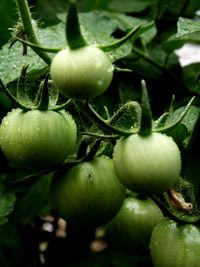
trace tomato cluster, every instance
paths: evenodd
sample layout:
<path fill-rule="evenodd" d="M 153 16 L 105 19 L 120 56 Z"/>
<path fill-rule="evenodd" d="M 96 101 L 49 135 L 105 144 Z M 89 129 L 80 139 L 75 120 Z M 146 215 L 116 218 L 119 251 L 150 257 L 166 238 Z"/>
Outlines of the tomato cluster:
<path fill-rule="evenodd" d="M 111 158 L 104 155 L 96 156 L 89 160 L 81 160 L 68 166 L 67 158 L 72 154 L 76 155 L 77 146 L 77 127 L 72 115 L 62 109 L 58 111 L 49 108 L 48 103 L 45 108 L 36 108 L 25 110 L 17 108 L 8 113 L 2 121 L 0 128 L 0 145 L 3 152 L 11 164 L 16 167 L 36 172 L 46 170 L 53 171 L 49 193 L 50 206 L 53 213 L 75 225 L 91 227 L 104 226 L 108 234 L 109 244 L 116 249 L 124 250 L 130 253 L 143 253 L 150 252 L 154 267 L 190 267 L 198 267 L 200 259 L 200 233 L 198 227 L 191 225 L 181 225 L 164 217 L 163 213 L 148 195 L 153 194 L 160 194 L 171 188 L 179 178 L 181 169 L 181 155 L 178 147 L 171 136 L 152 131 L 151 116 L 149 116 L 149 129 L 142 131 L 145 122 L 141 120 L 139 133 L 130 134 L 119 138 L 113 146 L 113 154 Z M 90 100 L 104 93 L 112 82 L 113 74 L 113 64 L 104 51 L 97 47 L 89 45 L 84 43 L 77 47 L 70 46 L 59 51 L 52 60 L 50 67 L 50 76 L 55 86 L 63 96 L 77 100 Z"/>

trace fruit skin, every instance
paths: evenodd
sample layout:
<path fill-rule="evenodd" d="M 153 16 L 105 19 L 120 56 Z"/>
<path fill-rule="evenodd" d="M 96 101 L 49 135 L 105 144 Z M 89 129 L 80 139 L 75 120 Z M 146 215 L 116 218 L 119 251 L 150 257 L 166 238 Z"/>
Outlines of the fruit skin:
<path fill-rule="evenodd" d="M 44 111 L 36 110 L 24 111 L 18 108 L 19 109 L 14 109 L 6 115 L 2 121 L 0 128 L 0 142 L 1 148 L 8 160 L 18 167 L 30 170 L 40 170 L 47 169 L 64 161 L 68 155 L 74 152 L 77 136 L 77 128 L 75 122 L 70 114 L 63 110 L 58 112 L 49 110 Z"/>
<path fill-rule="evenodd" d="M 160 133 L 153 133 L 147 136 L 141 136 L 138 134 L 134 134 L 122 139 L 118 140 L 114 148 L 113 157 L 114 164 L 119 180 L 129 189 L 136 192 L 150 192 L 155 193 L 164 191 L 171 187 L 177 180 L 180 176 L 181 164 L 181 155 L 178 147 L 171 137 Z"/>
<path fill-rule="evenodd" d="M 74 224 L 83 225 L 99 226 L 108 223 L 117 213 L 121 207 L 126 194 L 126 190 L 118 180 L 114 168 L 112 159 L 104 156 L 96 158 L 89 162 L 83 162 L 67 170 L 63 174 L 58 172 L 52 181 L 50 192 L 50 201 L 54 210 L 59 216 L 68 221 L 70 221 Z"/>
<path fill-rule="evenodd" d="M 200 230 L 197 226 L 190 224 L 184 224 L 180 225 L 172 220 L 167 219 L 157 225 L 153 230 L 150 244 L 150 248 L 151 256 L 154 266 L 155 267 L 199 267 L 200 261 Z"/>
<path fill-rule="evenodd" d="M 111 244 L 117 248 L 120 249 L 133 252 L 134 251 L 143 252 L 148 250 L 148 248 L 153 228 L 164 218 L 162 213 L 158 206 L 149 198 L 140 199 L 135 197 L 129 197 L 124 200 L 123 205 L 118 213 L 111 222 L 107 225 L 108 235 L 109 235 Z"/>
<path fill-rule="evenodd" d="M 85 46 L 80 48 L 74 49 L 66 48 L 58 52 L 53 59 L 50 67 L 50 71 L 51 77 L 55 85 L 60 92 L 65 96 L 70 98 L 81 99 L 91 99 L 103 93 L 107 89 L 111 82 L 113 77 L 113 67 L 112 63 L 106 54 L 100 49 L 96 47 L 92 46 Z"/>

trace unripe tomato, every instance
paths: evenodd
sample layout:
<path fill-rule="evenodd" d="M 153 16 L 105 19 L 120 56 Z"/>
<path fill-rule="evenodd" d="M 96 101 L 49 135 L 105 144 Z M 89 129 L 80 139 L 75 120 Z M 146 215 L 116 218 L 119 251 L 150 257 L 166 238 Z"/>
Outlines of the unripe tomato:
<path fill-rule="evenodd" d="M 0 127 L 0 145 L 3 152 L 10 162 L 21 168 L 33 170 L 42 170 L 56 165 L 64 161 L 68 155 L 74 152 L 77 135 L 77 127 L 71 115 L 63 110 L 58 112 L 49 110 L 44 111 L 36 110 L 24 111 L 20 109 L 12 109 L 3 120 Z"/>
<path fill-rule="evenodd" d="M 171 137 L 160 133 L 153 133 L 147 136 L 141 136 L 138 134 L 133 134 L 128 137 L 118 140 L 116 145 L 114 148 L 113 158 L 115 169 L 120 180 L 127 188 L 136 192 L 161 192 L 166 190 L 173 185 L 180 176 L 181 164 L 181 155 L 178 147 Z"/>
<path fill-rule="evenodd" d="M 96 47 L 92 46 L 87 46 L 75 49 L 66 48 L 58 52 L 53 59 L 51 64 L 50 71 L 51 77 L 55 85 L 60 92 L 65 96 L 70 98 L 81 99 L 90 99 L 95 97 L 103 93 L 107 89 L 110 84 L 112 80 L 113 74 L 113 67 L 112 63 L 106 54 L 100 49 Z"/>
<path fill-rule="evenodd" d="M 160 209 L 151 199 L 147 198 L 141 199 L 134 197 L 129 197 L 125 199 L 125 200 L 119 212 L 114 218 L 107 226 L 108 234 L 110 238 L 111 245 L 120 249 L 132 252 L 137 251 L 143 252 L 148 250 L 148 248 L 153 228 L 164 218 Z"/>
<path fill-rule="evenodd" d="M 155 267 L 200 267 L 200 230 L 197 226 L 190 224 L 182 224 L 180 225 L 172 220 L 166 219 L 155 227 L 152 234 L 150 245 L 151 256 L 154 266 Z"/>
<path fill-rule="evenodd" d="M 52 181 L 50 196 L 52 206 L 59 216 L 66 220 L 75 224 L 99 226 L 109 222 L 117 213 L 121 207 L 122 204 L 125 197 L 126 189 L 118 180 L 114 169 L 112 159 L 104 156 L 100 156 L 89 162 L 80 163 L 69 169 L 64 173 L 57 173 Z"/>

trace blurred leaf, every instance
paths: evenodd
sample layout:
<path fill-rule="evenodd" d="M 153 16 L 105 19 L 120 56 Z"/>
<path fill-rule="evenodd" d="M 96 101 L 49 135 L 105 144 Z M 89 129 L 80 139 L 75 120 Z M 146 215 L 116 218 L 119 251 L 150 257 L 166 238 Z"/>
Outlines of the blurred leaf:
<path fill-rule="evenodd" d="M 159 18 L 159 19 L 165 15 L 165 14 L 169 12 L 170 13 L 175 14 L 180 13 L 180 10 L 184 2 L 184 0 L 177 1 L 169 0 L 157 0 L 157 18 Z"/>
<path fill-rule="evenodd" d="M 182 70 L 182 76 L 183 80 L 188 86 L 192 92 L 200 94 L 200 86 L 199 81 L 196 80 L 198 75 L 199 75 L 200 65 L 200 63 L 196 63 L 185 66 Z"/>
<path fill-rule="evenodd" d="M 19 233 L 15 227 L 13 223 L 9 222 L 0 227 L 0 266 L 3 267 L 13 267 L 15 266 L 28 267 L 32 266 L 30 261 L 31 260 L 27 258 L 29 252 L 26 249 L 23 244 L 23 241 Z"/>
<path fill-rule="evenodd" d="M 107 9 L 107 7 L 110 1 L 113 1 L 111 0 L 96 0 L 90 1 L 92 0 L 87 0 L 81 1 L 83 0 L 77 0 L 77 4 L 81 7 L 81 10 L 87 11 L 91 10 L 106 9 Z"/>
<path fill-rule="evenodd" d="M 200 93 L 200 72 L 199 72 L 195 81 L 194 85 L 192 89 L 192 91 Z"/>
<path fill-rule="evenodd" d="M 162 44 L 162 48 L 165 52 L 170 53 L 174 51 L 174 50 L 182 47 L 187 41 L 176 37 L 177 36 L 172 35 L 174 36 L 170 36 L 170 38 L 165 40 L 164 41 Z"/>
<path fill-rule="evenodd" d="M 185 15 L 189 17 L 193 17 L 195 12 L 197 12 L 200 8 L 200 1 L 198 0 L 190 0 L 186 10 Z"/>
<path fill-rule="evenodd" d="M 153 267 L 151 261 L 150 257 L 147 253 L 147 255 L 140 255 L 134 254 L 134 251 L 130 256 L 129 254 L 122 251 L 108 250 L 106 250 L 106 251 L 100 254 L 93 255 L 89 257 L 85 260 L 73 265 L 72 267 L 86 267 L 90 266 L 95 267 L 103 267 L 107 266 L 122 267 Z"/>
<path fill-rule="evenodd" d="M 22 198 L 17 205 L 15 211 L 16 217 L 17 215 L 17 220 L 27 223 L 31 222 L 36 216 L 38 216 L 44 207 L 48 205 L 49 187 L 49 181 L 50 177 L 51 176 L 47 175 L 39 178 L 29 190 Z"/>
<path fill-rule="evenodd" d="M 170 21 L 174 20 L 181 16 L 185 16 L 183 15 L 189 16 L 193 15 L 195 11 L 196 11 L 200 8 L 200 4 L 198 0 L 189 0 L 191 1 L 185 0 L 181 0 L 177 1 L 171 0 L 157 0 L 157 19 L 161 20 L 165 20 Z"/>
<path fill-rule="evenodd" d="M 108 6 L 111 10 L 120 12 L 125 13 L 138 13 L 143 11 L 150 6 L 155 3 L 155 0 L 122 0 L 124 1 L 118 0 L 113 0 Z"/>
<path fill-rule="evenodd" d="M 16 6 L 16 2 L 13 0 L 1 0 L 0 9 L 0 30 L 1 34 L 0 43 L 0 47 L 8 41 L 10 37 L 10 33 L 8 29 L 10 27 L 12 27 L 13 23 L 13 22 L 17 17 Z"/>
<path fill-rule="evenodd" d="M 0 225 L 1 225 L 7 222 L 8 219 L 6 217 L 13 211 L 15 202 L 16 202 L 16 198 L 14 194 L 10 193 L 1 193 L 0 196 Z"/>
<path fill-rule="evenodd" d="M 57 13 L 63 12 L 67 12 L 68 3 L 67 2 L 69 1 L 63 0 L 36 0 L 34 16 L 35 14 L 39 20 L 40 19 L 42 18 L 42 22 L 45 24 L 53 24 L 57 22 Z"/>

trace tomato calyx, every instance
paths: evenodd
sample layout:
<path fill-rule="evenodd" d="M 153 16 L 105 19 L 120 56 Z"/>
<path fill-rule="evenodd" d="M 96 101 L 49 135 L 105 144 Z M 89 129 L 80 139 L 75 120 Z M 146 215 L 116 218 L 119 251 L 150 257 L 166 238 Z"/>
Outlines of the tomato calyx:
<path fill-rule="evenodd" d="M 55 104 L 54 106 L 50 106 L 49 103 L 49 79 L 48 74 L 43 81 L 41 81 L 37 94 L 36 98 L 33 100 L 30 99 L 27 91 L 27 73 L 28 65 L 24 65 L 26 66 L 23 66 L 17 84 L 16 92 L 16 96 L 14 96 L 4 84 L 2 80 L 0 78 L 0 87 L 3 91 L 8 97 L 9 99 L 13 104 L 15 106 L 23 110 L 23 111 L 36 110 L 48 110 L 59 111 L 64 109 L 69 105 L 71 104 L 71 100 L 68 100 L 64 103 L 60 105 Z"/>
<path fill-rule="evenodd" d="M 183 111 L 177 119 L 173 122 L 172 123 L 173 108 L 170 107 L 170 108 L 169 112 L 163 114 L 155 123 L 154 127 L 154 131 L 162 133 L 167 133 L 172 130 L 176 128 L 182 121 L 190 108 L 195 99 L 195 96 L 190 99 L 190 100 Z M 162 120 L 164 121 L 163 125 L 161 124 Z"/>
<path fill-rule="evenodd" d="M 195 98 L 195 96 L 190 100 L 183 111 L 178 118 L 174 121 L 172 121 L 173 111 L 172 104 L 168 113 L 164 113 L 157 121 L 154 121 L 152 117 L 151 108 L 149 103 L 148 94 L 145 81 L 144 80 L 141 82 L 142 88 L 141 104 L 135 101 L 130 104 L 131 101 L 125 104 L 116 111 L 112 117 L 108 113 L 107 119 L 102 118 L 95 110 L 88 100 L 84 101 L 80 101 L 75 103 L 80 110 L 92 121 L 98 125 L 104 134 L 85 132 L 81 133 L 84 135 L 96 136 L 102 138 L 114 139 L 118 139 L 122 137 L 127 137 L 133 134 L 138 134 L 142 136 L 147 136 L 154 132 L 165 134 L 177 127 L 181 123 L 191 106 Z M 129 105 L 133 110 L 132 118 L 133 120 L 132 126 L 128 129 L 117 127 L 114 125 L 127 111 Z"/>

